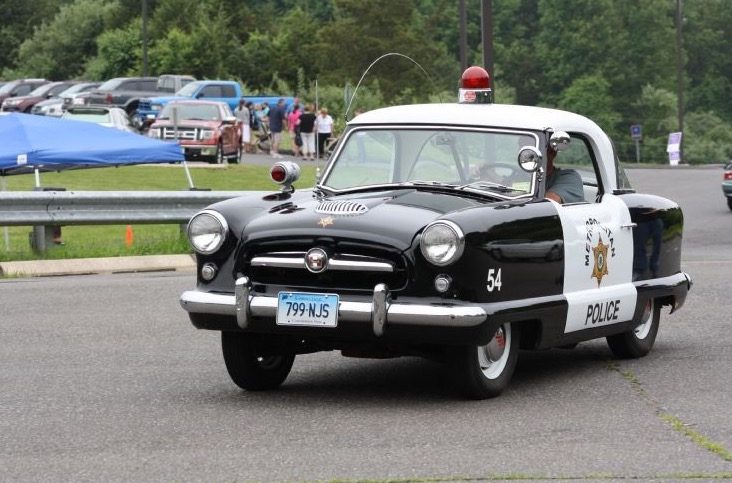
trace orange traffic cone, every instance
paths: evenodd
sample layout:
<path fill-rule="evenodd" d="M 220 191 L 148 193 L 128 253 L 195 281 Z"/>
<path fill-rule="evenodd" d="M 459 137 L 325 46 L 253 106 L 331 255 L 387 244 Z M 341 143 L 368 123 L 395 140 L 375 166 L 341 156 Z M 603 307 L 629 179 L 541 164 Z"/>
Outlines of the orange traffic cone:
<path fill-rule="evenodd" d="M 131 224 L 126 226 L 125 241 L 125 245 L 128 249 L 129 248 L 133 245 L 134 237 L 134 236 Z"/>

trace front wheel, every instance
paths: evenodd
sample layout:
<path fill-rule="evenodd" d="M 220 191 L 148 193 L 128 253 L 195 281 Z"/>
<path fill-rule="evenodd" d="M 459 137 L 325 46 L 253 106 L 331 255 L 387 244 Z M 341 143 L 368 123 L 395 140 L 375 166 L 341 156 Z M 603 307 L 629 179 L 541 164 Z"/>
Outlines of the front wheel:
<path fill-rule="evenodd" d="M 612 353 L 619 358 L 637 358 L 642 357 L 649 353 L 653 346 L 658 332 L 660 317 L 660 310 L 661 306 L 653 299 L 649 299 L 646 303 L 637 324 L 635 328 L 623 333 L 607 337 L 607 342 Z"/>
<path fill-rule="evenodd" d="M 519 327 L 507 323 L 500 326 L 488 344 L 480 346 L 471 345 L 459 348 L 453 359 L 453 366 L 458 387 L 465 396 L 474 399 L 485 399 L 499 396 L 507 386 L 513 374 L 517 363 L 519 344 Z"/>
<path fill-rule="evenodd" d="M 228 372 L 234 383 L 243 389 L 254 391 L 258 391 L 274 389 L 280 386 L 288 376 L 295 358 L 295 354 L 285 348 L 281 341 L 275 338 L 267 338 L 254 335 L 236 332 L 222 332 L 222 348 L 225 364 Z"/>
<path fill-rule="evenodd" d="M 215 158 L 216 164 L 224 164 L 225 162 L 225 156 L 224 152 L 223 145 L 220 141 L 218 144 L 216 153 Z"/>

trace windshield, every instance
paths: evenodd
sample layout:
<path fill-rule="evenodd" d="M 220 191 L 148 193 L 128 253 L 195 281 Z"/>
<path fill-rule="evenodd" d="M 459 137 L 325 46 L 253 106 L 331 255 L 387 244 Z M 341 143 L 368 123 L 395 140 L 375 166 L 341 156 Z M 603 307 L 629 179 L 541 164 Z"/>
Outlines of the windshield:
<path fill-rule="evenodd" d="M 67 111 L 63 116 L 64 118 L 95 123 L 111 123 L 111 117 L 109 112 L 101 111 L 79 111 L 69 112 Z"/>
<path fill-rule="evenodd" d="M 192 97 L 195 92 L 199 86 L 199 83 L 195 82 L 190 82 L 177 91 L 176 96 L 188 97 Z"/>
<path fill-rule="evenodd" d="M 457 188 L 489 192 L 494 195 L 506 198 L 513 198 L 534 193 L 535 175 L 519 168 L 517 158 L 520 148 L 527 145 L 538 146 L 538 137 L 536 133 L 500 130 L 476 130 L 436 128 L 357 128 L 349 131 L 324 176 L 322 186 L 335 190 L 345 190 L 376 185 L 406 183 L 440 185 L 451 185 Z"/>
<path fill-rule="evenodd" d="M 71 86 L 59 93 L 59 97 L 70 95 L 84 90 L 90 85 L 88 84 L 83 83 L 79 83 Z"/>
<path fill-rule="evenodd" d="M 15 82 L 9 82 L 0 87 L 0 95 L 3 94 L 7 94 L 11 92 L 17 85 L 19 83 Z"/>
<path fill-rule="evenodd" d="M 178 112 L 178 119 L 183 120 L 212 120 L 217 121 L 221 119 L 218 106 L 211 104 L 198 104 L 176 103 L 172 103 L 165 106 L 158 118 L 172 118 L 174 107 Z"/>
<path fill-rule="evenodd" d="M 125 79 L 123 78 L 115 78 L 107 81 L 101 84 L 98 89 L 106 91 L 107 90 L 113 90 L 117 88 Z"/>

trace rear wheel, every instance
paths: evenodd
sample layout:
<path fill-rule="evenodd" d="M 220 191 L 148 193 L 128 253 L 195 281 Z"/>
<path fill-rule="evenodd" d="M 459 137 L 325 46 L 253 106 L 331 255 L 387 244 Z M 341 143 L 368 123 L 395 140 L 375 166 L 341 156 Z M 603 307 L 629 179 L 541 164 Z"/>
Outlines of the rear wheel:
<path fill-rule="evenodd" d="M 732 197 L 727 197 L 727 203 L 730 210 L 732 210 Z"/>
<path fill-rule="evenodd" d="M 635 328 L 624 333 L 619 334 L 607 337 L 607 342 L 613 354 L 619 358 L 637 358 L 642 357 L 649 353 L 653 346 L 658 332 L 660 317 L 660 305 L 653 299 L 649 299 L 646 303 L 637 324 Z"/>
<path fill-rule="evenodd" d="M 473 399 L 483 399 L 495 397 L 501 394 L 508 384 L 516 367 L 519 345 L 519 332 L 518 327 L 507 323 L 500 326 L 489 343 L 481 346 L 472 345 L 459 348 L 453 360 L 455 379 L 461 392 L 466 396 Z"/>
<path fill-rule="evenodd" d="M 222 349 L 226 368 L 233 382 L 243 389 L 257 391 L 274 389 L 280 386 L 288 376 L 295 358 L 295 354 L 287 350 L 282 340 L 274 337 L 266 337 L 236 332 L 222 332 Z"/>

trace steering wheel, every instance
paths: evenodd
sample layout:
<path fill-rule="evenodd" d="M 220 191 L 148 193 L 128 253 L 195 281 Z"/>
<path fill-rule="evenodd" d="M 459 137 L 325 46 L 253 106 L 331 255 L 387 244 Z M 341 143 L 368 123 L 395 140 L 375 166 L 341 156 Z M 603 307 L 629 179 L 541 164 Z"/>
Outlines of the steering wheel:
<path fill-rule="evenodd" d="M 518 180 L 517 175 L 521 174 L 520 169 L 516 166 L 509 164 L 499 163 L 501 164 L 487 164 L 480 167 L 478 171 L 480 179 L 496 182 L 504 185 L 511 186 L 513 182 Z"/>

